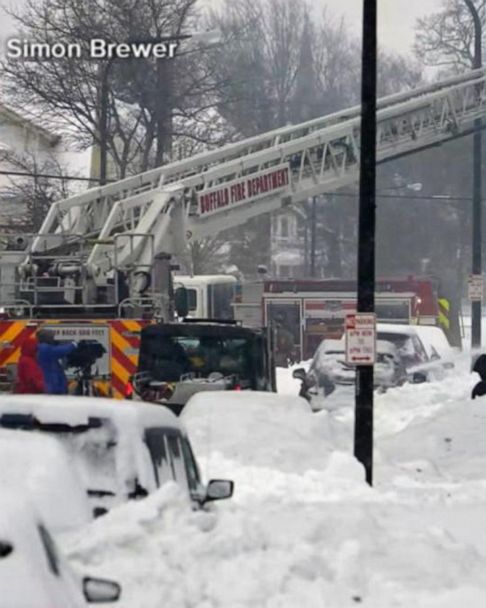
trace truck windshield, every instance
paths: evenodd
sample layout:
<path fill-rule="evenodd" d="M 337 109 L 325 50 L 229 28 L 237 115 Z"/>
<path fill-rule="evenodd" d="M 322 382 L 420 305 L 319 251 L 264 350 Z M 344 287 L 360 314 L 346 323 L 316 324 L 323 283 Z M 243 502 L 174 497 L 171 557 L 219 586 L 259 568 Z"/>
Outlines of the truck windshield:
<path fill-rule="evenodd" d="M 232 338 L 216 336 L 152 336 L 143 342 L 140 355 L 139 371 L 149 371 L 154 380 L 165 381 L 178 381 L 183 374 L 192 373 L 202 377 L 214 372 L 219 372 L 225 375 L 236 375 L 241 378 L 248 379 L 252 376 L 252 361 L 254 353 L 253 341 L 247 338 Z"/>

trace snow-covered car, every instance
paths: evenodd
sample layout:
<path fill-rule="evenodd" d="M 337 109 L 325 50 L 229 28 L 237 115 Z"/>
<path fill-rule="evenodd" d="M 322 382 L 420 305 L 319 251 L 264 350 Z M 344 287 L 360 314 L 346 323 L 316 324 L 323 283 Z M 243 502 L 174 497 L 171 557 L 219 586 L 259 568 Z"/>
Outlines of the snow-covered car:
<path fill-rule="evenodd" d="M 322 399 L 333 392 L 335 385 L 351 385 L 355 383 L 356 372 L 355 367 L 346 363 L 345 358 L 345 339 L 337 340 L 324 339 L 321 343 L 315 353 L 308 372 L 301 368 L 294 370 L 293 377 L 302 381 L 300 394 L 312 403 L 315 398 Z M 374 368 L 374 382 L 375 388 L 387 388 L 403 384 L 407 379 L 407 374 L 403 363 L 395 346 L 390 342 L 383 340 L 377 340 L 377 356 Z"/>
<path fill-rule="evenodd" d="M 396 324 L 377 323 L 377 336 L 378 340 L 385 340 L 394 344 L 406 368 L 409 380 L 416 383 L 420 382 L 443 379 L 445 375 L 445 369 L 447 366 L 447 362 L 442 360 L 435 347 L 431 343 L 425 344 L 420 335 L 420 331 L 416 326 Z"/>
<path fill-rule="evenodd" d="M 53 533 L 63 533 L 84 525 L 93 519 L 88 499 L 76 469 L 70 464 L 68 455 L 60 442 L 50 437 L 25 432 L 0 429 L 0 484 L 2 491 L 22 489 L 28 493 L 46 524 Z"/>
<path fill-rule="evenodd" d="M 57 606 L 64 608 L 84 608 L 93 603 L 118 601 L 121 591 L 119 583 L 108 580 L 79 576 L 70 566 L 67 560 L 59 551 L 49 531 L 45 521 L 29 501 L 29 496 L 19 492 L 8 492 L 3 487 L 0 502 L 0 602 L 2 608 L 53 608 Z"/>
<path fill-rule="evenodd" d="M 209 501 L 231 497 L 233 490 L 233 482 L 226 480 L 211 480 L 205 488 L 201 482 L 200 474 L 186 431 L 176 416 L 165 407 L 146 403 L 97 398 L 35 395 L 6 395 L 0 397 L 0 427 L 45 433 L 57 437 L 65 447 L 72 463 L 79 473 L 89 498 L 95 515 L 101 515 L 111 508 L 132 498 L 138 498 L 146 496 L 168 481 L 175 481 L 187 492 L 188 498 L 196 508 Z"/>

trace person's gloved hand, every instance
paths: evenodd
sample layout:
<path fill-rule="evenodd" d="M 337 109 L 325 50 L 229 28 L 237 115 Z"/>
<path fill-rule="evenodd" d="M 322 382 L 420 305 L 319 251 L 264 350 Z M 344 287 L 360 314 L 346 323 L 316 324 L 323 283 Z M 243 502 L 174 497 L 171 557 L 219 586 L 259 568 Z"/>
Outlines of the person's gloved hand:
<path fill-rule="evenodd" d="M 475 400 L 475 397 L 482 396 L 486 394 L 486 382 L 484 381 L 479 381 L 475 386 L 472 391 L 471 398 Z"/>

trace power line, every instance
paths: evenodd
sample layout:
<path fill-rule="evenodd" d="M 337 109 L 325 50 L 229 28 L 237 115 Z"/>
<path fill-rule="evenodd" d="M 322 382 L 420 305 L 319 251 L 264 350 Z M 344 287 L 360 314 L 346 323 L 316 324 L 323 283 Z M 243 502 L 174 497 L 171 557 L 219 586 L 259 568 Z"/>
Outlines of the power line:
<path fill-rule="evenodd" d="M 446 202 L 463 201 L 472 201 L 472 197 L 464 197 L 445 195 L 432 195 L 428 196 L 422 195 L 407 195 L 381 194 L 377 192 L 375 197 L 385 199 L 390 199 L 421 200 Z M 0 175 L 7 175 L 25 177 L 53 179 L 58 179 L 93 182 L 100 182 L 99 178 L 95 178 L 71 176 L 66 175 L 62 176 L 58 175 L 41 173 L 34 173 L 15 171 L 8 171 L 0 170 Z M 324 192 L 323 196 L 329 195 L 339 197 L 359 197 L 358 193 L 347 193 L 337 191 L 333 192 Z M 113 182 L 116 180 L 107 180 L 107 182 Z M 481 200 L 486 202 L 486 198 Z"/>
<path fill-rule="evenodd" d="M 404 195 L 384 194 L 376 193 L 376 198 L 393 199 L 419 200 L 434 201 L 444 202 L 467 201 L 472 201 L 472 197 L 464 197 L 444 195 L 432 195 L 428 196 L 422 195 Z M 329 192 L 324 194 L 324 196 L 329 195 L 331 196 L 355 198 L 360 195 L 357 193 Z M 481 199 L 485 201 L 486 199 Z"/>
<path fill-rule="evenodd" d="M 80 181 L 99 182 L 99 178 L 93 178 L 73 176 L 64 175 L 60 176 L 60 175 L 40 173 L 35 173 L 16 171 L 8 171 L 0 170 L 0 175 L 5 175 L 26 177 L 39 178 L 53 179 L 70 180 Z M 109 181 L 114 181 L 112 180 L 106 180 Z"/>

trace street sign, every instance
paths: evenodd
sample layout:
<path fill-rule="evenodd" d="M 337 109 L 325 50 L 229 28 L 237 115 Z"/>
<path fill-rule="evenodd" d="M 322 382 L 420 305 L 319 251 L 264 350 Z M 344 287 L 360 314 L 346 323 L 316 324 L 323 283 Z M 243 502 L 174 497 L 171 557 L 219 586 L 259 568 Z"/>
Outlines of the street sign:
<path fill-rule="evenodd" d="M 471 302 L 478 301 L 482 301 L 483 297 L 483 278 L 481 274 L 469 274 L 468 279 L 468 297 Z"/>
<path fill-rule="evenodd" d="M 346 363 L 354 365 L 374 365 L 376 357 L 376 315 L 373 313 L 356 313 L 347 315 L 345 326 Z"/>

